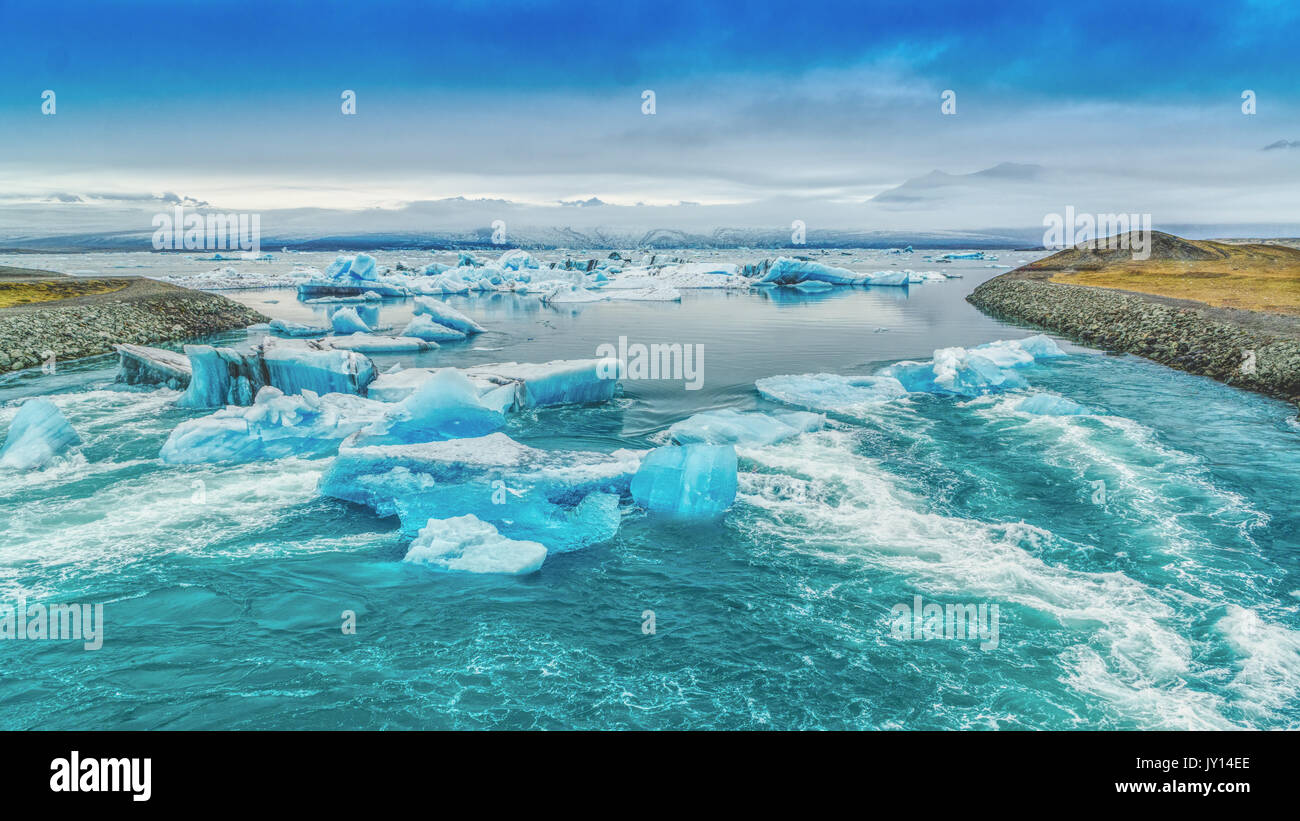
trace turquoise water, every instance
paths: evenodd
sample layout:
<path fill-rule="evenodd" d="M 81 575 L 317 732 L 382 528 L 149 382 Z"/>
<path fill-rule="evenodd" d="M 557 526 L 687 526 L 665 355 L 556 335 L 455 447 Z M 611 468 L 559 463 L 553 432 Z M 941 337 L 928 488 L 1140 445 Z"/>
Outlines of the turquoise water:
<path fill-rule="evenodd" d="M 1142 361 L 1065 345 L 1072 355 L 1023 370 L 1032 390 L 1054 391 L 1100 412 L 1084 417 L 1029 417 L 1012 409 L 1025 391 L 970 400 L 920 396 L 833 418 L 827 429 L 765 448 L 740 450 L 740 498 L 717 524 L 670 524 L 629 511 L 616 539 L 551 558 L 525 578 L 443 574 L 400 562 L 407 545 L 394 520 L 315 494 L 328 460 L 286 460 L 238 466 L 163 466 L 156 456 L 172 427 L 201 413 L 171 408 L 174 392 L 115 387 L 110 358 L 65 364 L 54 376 L 28 372 L 0 380 L 0 425 L 7 425 L 23 397 L 49 395 L 87 442 L 78 458 L 36 474 L 0 476 L 0 601 L 103 602 L 106 623 L 103 649 L 84 652 L 79 642 L 0 642 L 0 723 L 5 729 L 650 728 L 1292 728 L 1300 724 L 1300 493 L 1300 436 L 1292 407 Z M 627 382 L 622 397 L 606 406 L 544 409 L 512 418 L 506 433 L 534 447 L 609 450 L 663 445 L 667 426 L 698 409 L 782 409 L 757 396 L 755 378 L 811 372 L 867 374 L 895 360 L 928 358 L 934 348 L 1029 335 L 978 313 L 961 298 L 992 271 L 970 269 L 965 279 L 909 288 L 849 289 L 821 295 L 687 292 L 680 304 L 611 303 L 557 310 L 514 295 L 451 300 L 490 332 L 425 356 L 375 356 L 379 366 L 589 358 L 603 342 L 680 342 L 704 346 L 704 388 L 686 392 L 681 381 Z M 891 635 L 891 608 L 921 595 L 926 602 L 999 605 L 999 645 L 986 651 L 972 640 L 899 640 Z M 266 291 L 237 295 L 274 316 L 304 321 L 320 311 L 294 302 L 292 292 Z M 404 326 L 410 304 L 381 305 L 382 323 Z M 344 609 L 357 613 L 356 635 L 340 631 Z M 654 612 L 654 633 L 642 632 L 646 610 Z M 242 332 L 219 337 L 230 345 L 248 341 Z"/>

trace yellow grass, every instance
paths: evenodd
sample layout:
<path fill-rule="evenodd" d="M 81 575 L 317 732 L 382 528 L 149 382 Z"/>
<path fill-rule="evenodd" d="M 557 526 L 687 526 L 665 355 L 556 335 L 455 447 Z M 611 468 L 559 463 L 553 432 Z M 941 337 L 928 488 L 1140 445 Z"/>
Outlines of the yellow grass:
<path fill-rule="evenodd" d="M 1220 243 L 1203 242 L 1195 244 L 1222 250 L 1226 258 L 1201 261 L 1172 260 L 1122 261 L 1108 264 L 1098 270 L 1063 271 L 1052 276 L 1052 281 L 1081 285 L 1110 288 L 1201 302 L 1212 306 L 1243 309 L 1300 316 L 1300 253 L 1291 248 L 1269 245 L 1235 245 Z"/>
<path fill-rule="evenodd" d="M 119 280 L 84 280 L 71 278 L 66 280 L 47 280 L 23 282 L 8 282 L 0 281 L 0 308 L 18 305 L 52 301 L 91 294 L 109 293 L 120 290 L 126 286 L 127 282 Z"/>

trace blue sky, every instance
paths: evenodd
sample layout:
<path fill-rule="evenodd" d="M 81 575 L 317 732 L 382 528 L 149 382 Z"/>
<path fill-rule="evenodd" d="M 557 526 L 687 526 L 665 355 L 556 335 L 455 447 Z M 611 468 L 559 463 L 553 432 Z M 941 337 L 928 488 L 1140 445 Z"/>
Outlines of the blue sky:
<path fill-rule="evenodd" d="M 1277 140 L 1300 140 L 1294 43 L 1300 33 L 1300 4 L 1279 2 L 1174 3 L 770 2 L 492 2 L 413 3 L 197 2 L 0 2 L 0 192 L 30 201 L 54 193 L 129 196 L 167 191 L 224 206 L 251 208 L 394 208 L 411 201 L 457 196 L 501 198 L 537 204 L 594 196 L 615 204 L 694 202 L 722 206 L 770 202 L 815 204 L 820 220 L 935 169 L 962 175 L 1005 162 L 1040 165 L 1064 191 L 1117 200 L 1113 210 L 1164 209 L 1172 219 L 1255 219 L 1290 208 L 1300 148 L 1262 151 Z M 961 223 L 1023 218 L 1017 213 L 981 215 L 978 190 L 904 217 L 890 211 L 880 219 Z M 658 112 L 650 118 L 640 111 L 642 89 L 656 91 Z M 939 93 L 957 91 L 957 116 L 941 115 Z M 341 116 L 339 94 L 356 90 L 357 116 Z M 42 116 L 40 93 L 57 92 L 57 115 Z M 1242 90 L 1258 94 L 1258 114 L 1241 114 Z"/>

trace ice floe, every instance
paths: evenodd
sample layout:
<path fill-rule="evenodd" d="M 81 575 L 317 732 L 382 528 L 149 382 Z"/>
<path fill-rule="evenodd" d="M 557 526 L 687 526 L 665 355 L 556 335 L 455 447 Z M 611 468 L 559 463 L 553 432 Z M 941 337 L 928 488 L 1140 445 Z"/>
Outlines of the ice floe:
<path fill-rule="evenodd" d="M 826 421 L 824 415 L 799 411 L 768 414 L 757 412 L 744 413 L 733 409 L 723 409 L 698 413 L 671 426 L 668 432 L 675 443 L 682 444 L 695 444 L 769 445 L 802 433 L 821 429 Z"/>
<path fill-rule="evenodd" d="M 547 548 L 538 542 L 512 539 L 502 536 L 496 527 L 469 514 L 445 519 L 430 519 L 410 544 L 404 561 L 444 571 L 519 575 L 538 571 L 547 556 Z"/>
<path fill-rule="evenodd" d="M 115 380 L 130 385 L 158 385 L 182 391 L 188 386 L 191 376 L 191 367 L 188 357 L 184 354 L 169 350 L 131 344 L 119 344 L 114 346 L 119 356 L 119 369 Z"/>
<path fill-rule="evenodd" d="M 629 485 L 634 500 L 649 511 L 687 518 L 716 516 L 726 511 L 734 502 L 737 490 L 737 457 L 733 445 L 691 444 L 656 448 L 646 455 Z"/>
<path fill-rule="evenodd" d="M 328 496 L 368 506 L 381 515 L 399 515 L 404 532 L 415 532 L 431 519 L 470 514 L 494 524 L 510 537 L 538 540 L 557 552 L 609 538 L 617 531 L 621 516 L 617 502 L 640 464 L 641 452 L 622 450 L 611 453 L 542 450 L 522 445 L 499 431 L 486 436 L 417 444 L 356 446 L 348 439 L 321 481 L 319 490 Z"/>
<path fill-rule="evenodd" d="M 26 400 L 11 421 L 3 446 L 0 450 L 0 468 L 23 470 L 35 470 L 45 467 L 72 448 L 81 444 L 81 439 L 65 418 L 57 406 L 48 399 L 39 397 Z"/>

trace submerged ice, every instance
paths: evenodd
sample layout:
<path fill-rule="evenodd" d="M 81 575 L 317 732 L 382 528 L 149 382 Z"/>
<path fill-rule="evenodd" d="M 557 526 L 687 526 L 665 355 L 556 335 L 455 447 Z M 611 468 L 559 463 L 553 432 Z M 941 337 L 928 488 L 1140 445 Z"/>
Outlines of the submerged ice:
<path fill-rule="evenodd" d="M 547 554 L 546 547 L 538 542 L 511 539 L 501 535 L 497 528 L 471 514 L 445 519 L 430 519 L 411 543 L 403 561 L 445 571 L 520 575 L 537 571 L 542 566 Z"/>

